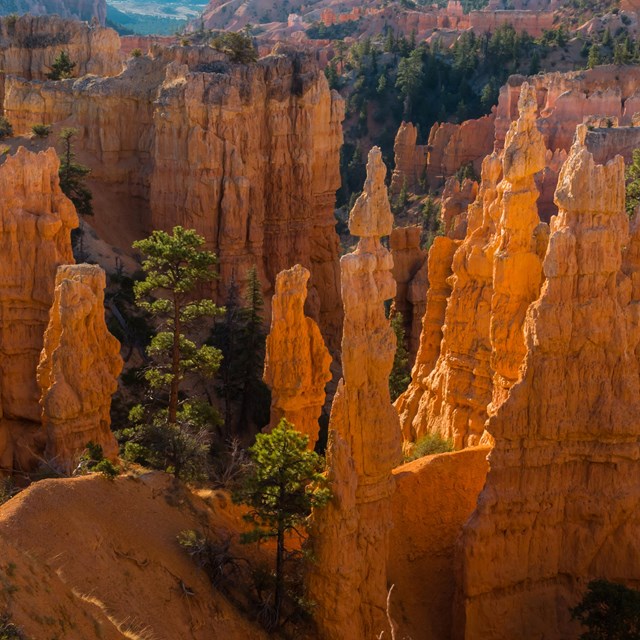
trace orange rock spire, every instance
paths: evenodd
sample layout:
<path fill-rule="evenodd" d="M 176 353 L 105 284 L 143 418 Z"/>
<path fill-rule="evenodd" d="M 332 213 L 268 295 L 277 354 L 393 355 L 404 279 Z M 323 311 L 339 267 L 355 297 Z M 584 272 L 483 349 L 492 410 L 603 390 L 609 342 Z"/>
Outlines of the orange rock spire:
<path fill-rule="evenodd" d="M 37 374 L 37 381 L 41 390 L 42 422 L 46 432 L 47 442 L 45 456 L 67 470 L 71 470 L 79 455 L 90 441 L 102 446 L 105 457 L 112 458 L 117 457 L 117 445 L 110 428 L 110 413 L 111 397 L 117 388 L 117 378 L 123 367 L 119 343 L 108 331 L 104 317 L 104 289 L 106 284 L 104 271 L 97 265 L 80 264 L 59 266 L 56 276 L 54 299 Z"/>
<path fill-rule="evenodd" d="M 309 436 L 309 446 L 312 450 L 318 438 L 318 421 L 325 399 L 325 385 L 331 378 L 331 357 L 316 323 L 304 314 L 304 305 L 307 295 L 307 285 L 310 275 L 309 271 L 300 265 L 296 265 L 292 268 L 281 272 L 276 276 L 275 293 L 272 302 L 272 319 L 270 332 L 267 338 L 264 374 L 264 381 L 270 387 L 272 394 L 270 427 L 274 428 L 283 416 L 299 431 Z"/>
<path fill-rule="evenodd" d="M 375 637 L 385 628 L 384 610 L 387 591 L 386 574 L 389 529 L 391 525 L 390 498 L 394 488 L 391 470 L 401 461 L 401 438 L 398 417 L 390 401 L 388 382 L 396 347 L 394 334 L 385 315 L 384 302 L 395 295 L 395 283 L 391 274 L 392 260 L 389 251 L 380 244 L 380 237 L 391 233 L 393 221 L 384 182 L 386 171 L 379 148 L 375 147 L 369 153 L 364 190 L 351 211 L 349 225 L 351 232 L 361 237 L 355 251 L 341 258 L 342 296 L 345 315 L 342 343 L 343 378 L 339 384 L 331 412 L 328 467 L 335 493 L 331 507 L 315 515 L 313 544 L 317 562 L 310 580 L 310 595 L 317 604 L 316 617 L 322 638 L 333 639 L 340 637 L 357 639 Z"/>
<path fill-rule="evenodd" d="M 579 126 L 575 143 L 560 174 L 555 200 L 560 212 L 553 220 L 544 266 L 545 281 L 539 299 L 528 308 L 525 324 L 526 358 L 521 377 L 486 426 L 496 443 L 490 457 L 490 471 L 476 511 L 465 527 L 461 543 L 460 608 L 453 617 L 460 622 L 456 637 L 487 639 L 544 637 L 555 640 L 577 636 L 579 631 L 571 621 L 569 609 L 580 599 L 590 579 L 599 578 L 638 584 L 640 568 L 635 560 L 640 556 L 640 365 L 637 353 L 640 345 L 637 224 L 630 240 L 624 205 L 625 192 L 624 165 L 620 156 L 605 165 L 597 165 L 583 144 L 587 127 Z"/>

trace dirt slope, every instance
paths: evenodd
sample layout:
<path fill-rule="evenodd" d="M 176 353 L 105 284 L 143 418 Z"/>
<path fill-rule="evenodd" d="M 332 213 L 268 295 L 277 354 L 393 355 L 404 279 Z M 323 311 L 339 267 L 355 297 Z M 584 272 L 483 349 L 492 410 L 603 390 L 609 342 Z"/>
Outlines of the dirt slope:
<path fill-rule="evenodd" d="M 210 536 L 221 536 L 237 527 L 237 518 L 220 500 L 212 499 L 210 509 L 203 500 L 172 491 L 170 480 L 162 474 L 148 473 L 139 478 L 121 477 L 112 482 L 98 475 L 69 479 L 43 480 L 33 485 L 0 508 L 0 613 L 8 609 L 29 640 L 106 640 L 126 638 L 130 640 L 246 640 L 267 638 L 264 633 L 245 619 L 222 595 L 211 587 L 208 579 L 176 542 L 176 534 L 185 529 L 208 531 Z"/>

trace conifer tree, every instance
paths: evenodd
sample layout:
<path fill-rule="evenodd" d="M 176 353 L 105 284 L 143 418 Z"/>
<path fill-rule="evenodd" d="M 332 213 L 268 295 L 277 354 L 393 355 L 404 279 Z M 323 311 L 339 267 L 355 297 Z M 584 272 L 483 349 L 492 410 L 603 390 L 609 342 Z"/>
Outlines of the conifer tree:
<path fill-rule="evenodd" d="M 50 80 L 60 80 L 72 77 L 73 70 L 76 66 L 76 63 L 71 61 L 69 54 L 65 51 L 60 51 L 60 52 L 52 64 L 50 72 L 45 75 Z"/>
<path fill-rule="evenodd" d="M 403 314 L 392 310 L 390 317 L 390 323 L 396 337 L 397 345 L 392 369 L 389 379 L 389 388 L 392 402 L 406 390 L 410 382 L 410 378 L 409 355 L 406 346 L 406 341 Z"/>
<path fill-rule="evenodd" d="M 332 496 L 323 475 L 323 459 L 314 452 L 307 449 L 308 437 L 297 431 L 284 418 L 270 434 L 257 434 L 255 443 L 248 451 L 253 464 L 250 471 L 233 497 L 234 501 L 248 505 L 250 510 L 244 519 L 253 525 L 252 531 L 243 535 L 242 542 L 249 542 L 276 538 L 275 588 L 272 626 L 278 626 L 283 601 L 285 596 L 285 563 L 287 559 L 286 536 L 290 531 L 296 531 L 306 521 L 312 509 L 324 506 Z"/>
<path fill-rule="evenodd" d="M 217 261 L 214 254 L 204 249 L 204 239 L 194 231 L 175 226 L 171 234 L 156 229 L 149 237 L 132 245 L 144 255 L 142 268 L 146 275 L 145 279 L 136 283 L 134 289 L 136 304 L 152 316 L 158 329 L 146 351 L 151 363 L 144 376 L 149 386 L 151 402 L 146 408 L 137 405 L 130 416 L 137 425 L 138 443 L 145 447 L 147 458 L 154 464 L 172 471 L 176 477 L 188 478 L 199 474 L 208 449 L 207 430 L 218 419 L 215 410 L 205 401 L 192 392 L 189 398 L 180 397 L 185 381 L 199 377 L 212 378 L 219 368 L 221 355 L 218 349 L 208 345 L 198 346 L 194 338 L 187 337 L 202 319 L 218 315 L 220 310 L 213 301 L 201 295 L 202 286 L 212 281 L 216 276 L 214 268 Z"/>

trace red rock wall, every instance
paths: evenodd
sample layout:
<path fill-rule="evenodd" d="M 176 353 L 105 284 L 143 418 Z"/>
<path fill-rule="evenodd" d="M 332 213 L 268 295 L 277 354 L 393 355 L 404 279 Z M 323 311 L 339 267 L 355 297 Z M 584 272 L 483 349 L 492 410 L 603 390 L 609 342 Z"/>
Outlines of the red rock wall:
<path fill-rule="evenodd" d="M 479 11 L 470 11 L 469 18 L 471 27 L 476 33 L 481 34 L 487 32 L 495 32 L 497 28 L 505 24 L 509 24 L 518 32 L 525 32 L 536 38 L 542 35 L 543 31 L 552 29 L 554 26 L 554 15 L 552 11 L 505 10 L 481 10 Z"/>

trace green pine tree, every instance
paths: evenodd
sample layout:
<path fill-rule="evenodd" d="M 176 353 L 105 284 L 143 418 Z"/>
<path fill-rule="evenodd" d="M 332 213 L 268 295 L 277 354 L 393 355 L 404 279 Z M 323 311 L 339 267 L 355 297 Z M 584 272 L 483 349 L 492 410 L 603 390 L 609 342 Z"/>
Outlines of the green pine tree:
<path fill-rule="evenodd" d="M 204 239 L 194 231 L 177 226 L 170 234 L 156 229 L 148 238 L 135 242 L 132 246 L 143 254 L 142 268 L 146 277 L 134 285 L 136 304 L 152 316 L 158 329 L 146 351 L 151 362 L 145 374 L 152 401 L 146 408 L 136 406 L 130 417 L 137 426 L 137 442 L 147 449 L 149 462 L 173 472 L 176 477 L 189 478 L 200 474 L 208 449 L 208 428 L 217 422 L 217 413 L 208 403 L 192 393 L 186 398 L 181 396 L 185 382 L 199 378 L 212 378 L 218 371 L 221 355 L 218 349 L 208 345 L 199 346 L 189 335 L 204 318 L 217 316 L 222 311 L 210 300 L 202 295 L 202 288 L 216 277 L 214 269 L 217 261 L 214 254 L 204 249 Z"/>
<path fill-rule="evenodd" d="M 406 341 L 403 315 L 398 312 L 392 311 L 390 318 L 390 323 L 396 337 L 397 345 L 392 369 L 389 378 L 389 388 L 392 402 L 394 401 L 405 391 L 409 384 L 411 379 L 410 375 L 409 356 L 406 346 Z"/>
<path fill-rule="evenodd" d="M 50 72 L 45 75 L 50 80 L 56 80 L 54 81 L 65 79 L 72 77 L 73 71 L 76 66 L 76 63 L 71 61 L 69 54 L 65 51 L 61 51 L 53 61 Z"/>
<path fill-rule="evenodd" d="M 248 505 L 250 510 L 244 518 L 253 525 L 252 531 L 242 537 L 244 543 L 274 538 L 276 542 L 275 580 L 273 614 L 269 627 L 279 625 L 282 605 L 286 594 L 286 571 L 287 551 L 285 545 L 288 532 L 299 531 L 313 509 L 325 506 L 331 496 L 326 479 L 322 474 L 324 460 L 314 452 L 308 450 L 308 437 L 297 431 L 283 418 L 270 434 L 257 434 L 255 444 L 248 450 L 253 464 L 249 473 L 233 496 L 234 501 Z"/>
<path fill-rule="evenodd" d="M 640 149 L 634 149 L 632 156 L 632 161 L 626 168 L 625 172 L 626 184 L 626 198 L 625 205 L 626 211 L 629 217 L 633 216 L 637 208 L 640 204 Z"/>

